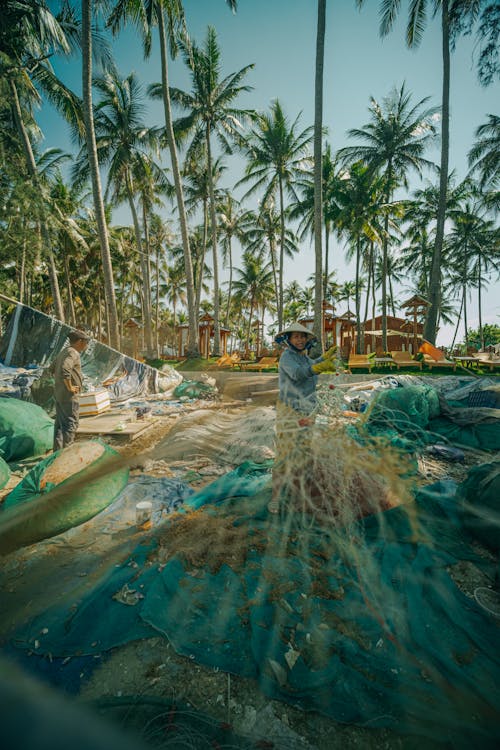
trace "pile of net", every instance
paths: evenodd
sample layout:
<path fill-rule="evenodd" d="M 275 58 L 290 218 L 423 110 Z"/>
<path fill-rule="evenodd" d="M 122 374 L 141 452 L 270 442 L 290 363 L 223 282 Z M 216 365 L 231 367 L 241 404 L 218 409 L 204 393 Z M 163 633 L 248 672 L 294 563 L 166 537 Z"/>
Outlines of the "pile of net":
<path fill-rule="evenodd" d="M 415 378 L 417 384 L 396 381 L 398 387 L 379 391 L 373 399 L 366 413 L 365 428 L 372 434 L 391 436 L 399 435 L 412 442 L 416 447 L 439 441 L 467 448 L 494 451 L 500 450 L 500 386 L 486 378 L 479 380 L 442 378 L 434 380 L 431 385 Z"/>
<path fill-rule="evenodd" d="M 206 458 L 218 464 L 231 467 L 247 461 L 260 462 L 274 458 L 275 410 L 271 407 L 249 407 L 245 409 L 228 409 L 218 412 L 200 409 L 184 415 L 155 449 L 154 455 L 170 461 Z"/>
<path fill-rule="evenodd" d="M 52 449 L 54 426 L 53 422 L 42 408 L 36 405 L 13 398 L 0 398 L 0 457 L 9 462 L 43 454 Z"/>
<path fill-rule="evenodd" d="M 54 453 L 38 463 L 5 498 L 0 513 L 0 549 L 3 554 L 56 535 L 87 521 L 110 505 L 127 484 L 129 470 L 121 466 L 112 466 L 119 454 L 102 441 L 97 440 L 77 443 Z"/>
<path fill-rule="evenodd" d="M 308 429 L 290 425 L 293 450 L 288 466 L 273 467 L 272 461 L 246 462 L 185 500 L 181 511 L 167 517 L 120 566 L 114 565 L 86 597 L 57 604 L 14 635 L 16 645 L 31 650 L 61 658 L 77 654 L 91 657 L 128 641 L 165 635 L 177 652 L 203 664 L 256 680 L 265 694 L 308 710 L 316 710 L 341 722 L 413 733 L 459 747 L 489 747 L 499 739 L 494 715 L 499 706 L 500 664 L 496 648 L 498 621 L 454 583 L 453 570 L 457 564 L 473 564 L 494 582 L 494 560 L 479 553 L 464 521 L 463 503 L 457 499 L 457 486 L 447 481 L 419 491 L 415 487 L 411 455 L 374 436 L 353 437 L 332 411 L 327 424 L 320 422 Z M 268 512 L 275 478 L 279 479 L 280 505 L 278 514 Z"/>

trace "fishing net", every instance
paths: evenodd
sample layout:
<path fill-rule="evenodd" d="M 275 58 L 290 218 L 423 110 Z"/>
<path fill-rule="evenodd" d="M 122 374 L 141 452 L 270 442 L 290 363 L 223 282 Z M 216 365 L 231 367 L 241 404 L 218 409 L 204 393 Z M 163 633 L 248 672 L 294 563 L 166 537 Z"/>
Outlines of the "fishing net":
<path fill-rule="evenodd" d="M 438 420 L 465 430 L 461 414 L 471 391 L 437 389 L 415 379 L 388 379 L 370 394 L 369 385 L 348 403 L 366 410 L 347 412 L 343 379 L 332 377 L 319 386 L 317 410 L 308 421 L 282 406 L 216 412 L 205 410 L 182 416 L 167 437 L 155 447 L 155 456 L 168 464 L 202 458 L 223 468 L 224 474 L 194 494 L 179 493 L 174 512 L 156 515 L 153 530 L 139 539 L 141 544 L 94 577 L 84 595 L 64 597 L 12 634 L 17 646 L 55 660 L 76 656 L 96 662 L 94 657 L 133 640 L 164 636 L 178 653 L 197 663 L 256 681 L 264 695 L 363 728 L 383 727 L 460 747 L 495 747 L 500 737 L 494 713 L 499 709 L 499 659 L 493 645 L 499 635 L 494 606 L 484 607 L 475 587 L 456 586 L 464 566 L 478 570 L 494 592 L 498 547 L 498 462 L 493 461 L 472 471 L 462 486 L 446 480 L 424 488 L 418 480 L 416 455 L 437 438 L 432 426 Z M 469 414 L 476 424 L 499 430 L 492 412 L 473 406 Z M 50 502 L 50 472 L 43 489 L 38 474 L 33 488 Z M 17 512 L 34 504 L 18 496 Z"/>
<path fill-rule="evenodd" d="M 46 412 L 39 406 L 13 398 L 0 398 L 0 457 L 9 462 L 43 454 L 52 449 L 54 426 L 53 420 L 49 418 Z"/>
<path fill-rule="evenodd" d="M 192 399 L 202 398 L 205 399 L 215 398 L 217 391 L 211 383 L 191 380 L 185 380 L 176 386 L 173 392 L 173 397 L 181 399 L 183 398 Z"/>
<path fill-rule="evenodd" d="M 272 409 L 249 410 L 239 414 L 205 416 L 179 421 L 175 433 L 157 447 L 165 462 L 202 455 L 228 464 L 244 455 L 244 446 L 260 439 L 259 460 L 246 460 L 185 500 L 179 512 L 167 516 L 120 565 L 114 565 L 84 597 L 52 607 L 15 634 L 17 645 L 62 658 L 78 653 L 91 657 L 131 640 L 164 635 L 179 654 L 205 665 L 255 680 L 265 695 L 362 727 L 386 727 L 462 747 L 494 747 L 499 739 L 495 713 L 499 706 L 499 660 L 494 645 L 499 626 L 494 616 L 455 584 L 454 571 L 461 564 L 474 565 L 494 584 L 495 561 L 473 545 L 466 516 L 482 517 L 497 481 L 479 481 L 478 491 L 485 494 L 485 501 L 465 502 L 471 491 L 447 480 L 423 489 L 417 486 L 415 453 L 429 442 L 428 427 L 440 411 L 435 392 L 425 387 L 416 390 L 399 384 L 376 395 L 373 408 L 347 422 L 343 414 L 345 402 L 337 380 L 318 389 L 318 410 L 308 422 L 279 407 L 274 445 L 271 441 Z M 498 535 L 498 517 L 491 513 L 486 524 Z M 270 502 L 277 499 L 277 513 L 270 513 Z M 230 447 L 239 437 L 240 446 L 233 454 Z"/>

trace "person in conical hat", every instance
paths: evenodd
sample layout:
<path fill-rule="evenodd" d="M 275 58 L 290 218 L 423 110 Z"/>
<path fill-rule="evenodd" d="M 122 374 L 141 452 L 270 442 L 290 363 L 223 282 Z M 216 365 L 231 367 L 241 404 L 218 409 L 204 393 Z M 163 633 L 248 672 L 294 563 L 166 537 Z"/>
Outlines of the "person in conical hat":
<path fill-rule="evenodd" d="M 312 413 L 316 406 L 316 389 L 319 373 L 329 370 L 334 370 L 334 364 L 331 359 L 337 347 L 332 347 L 323 355 L 314 360 L 307 354 L 316 341 L 313 332 L 297 321 L 290 324 L 276 335 L 275 342 L 286 347 L 279 360 L 279 401 L 297 412 L 299 416 L 306 417 Z"/>
<path fill-rule="evenodd" d="M 273 471 L 273 497 L 268 507 L 270 512 L 278 513 L 280 501 L 290 484 L 290 465 L 298 460 L 303 460 L 309 453 L 307 442 L 309 436 L 303 431 L 314 423 L 313 414 L 317 406 L 316 389 L 319 373 L 330 370 L 335 371 L 335 365 L 331 359 L 337 347 L 332 347 L 323 355 L 313 360 L 308 353 L 316 340 L 312 332 L 301 323 L 293 322 L 277 334 L 275 342 L 286 347 L 279 360 L 279 396 L 277 404 L 275 465 Z"/>

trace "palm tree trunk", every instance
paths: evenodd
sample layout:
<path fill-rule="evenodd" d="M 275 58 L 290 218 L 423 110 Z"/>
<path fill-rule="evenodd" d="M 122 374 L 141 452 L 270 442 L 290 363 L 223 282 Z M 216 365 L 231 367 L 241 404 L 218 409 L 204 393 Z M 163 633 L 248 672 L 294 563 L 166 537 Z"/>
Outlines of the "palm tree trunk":
<path fill-rule="evenodd" d="M 355 284 L 356 286 L 355 297 L 356 317 L 357 341 L 356 353 L 363 353 L 364 347 L 364 336 L 362 342 L 362 332 L 360 314 L 360 303 L 361 303 L 359 286 L 360 278 L 360 269 L 361 243 L 360 238 L 358 235 L 356 245 L 356 279 Z"/>
<path fill-rule="evenodd" d="M 108 232 L 104 208 L 95 135 L 92 98 L 92 0 L 82 0 L 82 83 L 85 136 L 92 187 L 93 199 L 99 238 L 104 279 L 105 300 L 109 318 L 109 328 L 107 332 L 109 345 L 119 350 L 120 344 L 117 310 Z"/>
<path fill-rule="evenodd" d="M 372 270 L 371 268 L 372 278 L 372 331 L 376 330 L 375 329 L 376 303 L 376 296 L 375 273 L 375 259 L 373 259 Z M 376 342 L 375 337 L 373 334 L 371 338 L 372 345 L 372 349 L 376 351 Z M 386 350 L 384 347 L 383 349 L 384 353 Z"/>
<path fill-rule="evenodd" d="M 21 304 L 24 304 L 25 293 L 26 283 L 26 237 L 23 240 L 23 246 L 21 260 L 21 264 L 19 272 L 19 300 Z"/>
<path fill-rule="evenodd" d="M 247 359 L 249 355 L 250 338 L 251 330 L 251 325 L 253 313 L 254 303 L 254 296 L 252 295 L 250 302 L 249 316 L 246 334 L 245 347 L 245 355 Z"/>
<path fill-rule="evenodd" d="M 187 353 L 188 357 L 200 357 L 198 323 L 195 312 L 195 299 L 193 270 L 182 185 L 176 146 L 173 130 L 168 75 L 168 59 L 164 12 L 161 4 L 156 4 L 160 42 L 162 85 L 166 135 L 170 153 L 172 170 L 174 181 L 182 240 L 186 278 L 186 288 L 188 315 L 188 332 Z"/>
<path fill-rule="evenodd" d="M 456 339 L 461 319 L 461 317 L 463 306 L 463 295 L 462 297 L 461 304 L 457 319 L 457 321 L 455 329 L 453 338 L 450 349 L 452 353 L 453 352 Z"/>
<path fill-rule="evenodd" d="M 99 287 L 98 290 L 98 340 L 100 341 L 102 338 L 102 308 L 101 291 Z"/>
<path fill-rule="evenodd" d="M 143 228 L 144 240 L 143 245 L 145 269 L 146 270 L 147 286 L 146 291 L 151 320 L 151 328 L 153 329 L 152 319 L 153 317 L 152 292 L 151 275 L 150 241 L 149 226 L 146 204 L 146 201 L 144 199 L 141 201 L 142 207 Z M 153 341 L 153 334 L 152 336 L 151 335 Z"/>
<path fill-rule="evenodd" d="M 482 287 L 481 260 L 481 256 L 479 253 L 478 258 L 478 307 L 479 327 L 480 343 L 480 347 L 484 352 L 485 345 L 483 328 L 482 319 Z"/>
<path fill-rule="evenodd" d="M 232 263 L 232 238 L 231 233 L 228 238 L 228 248 L 229 270 L 228 293 L 226 311 L 224 325 L 226 329 L 229 327 L 229 322 L 230 308 L 232 292 L 232 278 L 233 274 Z"/>
<path fill-rule="evenodd" d="M 213 257 L 213 283 L 214 305 L 214 345 L 213 356 L 220 357 L 220 327 L 219 294 L 219 279 L 217 249 L 217 232 L 215 202 L 213 179 L 211 149 L 209 126 L 207 124 L 206 134 L 207 164 L 210 204 L 211 233 Z"/>
<path fill-rule="evenodd" d="M 279 298 L 279 288 L 277 275 L 276 260 L 276 250 L 274 245 L 274 241 L 272 237 L 269 237 L 269 242 L 271 262 L 275 292 L 276 300 L 280 299 Z"/>
<path fill-rule="evenodd" d="M 52 249 L 50 235 L 45 216 L 45 209 L 42 208 L 40 225 L 44 246 L 44 253 L 48 260 L 49 277 L 56 317 L 63 322 L 65 322 L 64 311 L 59 286 L 56 266 Z M 12 79 L 8 80 L 14 106 L 14 116 L 17 128 L 22 144 L 26 159 L 28 171 L 32 178 L 36 186 L 39 186 L 39 177 L 29 135 L 25 126 L 23 118 L 16 85 Z M 43 195 L 41 199 L 43 204 Z"/>
<path fill-rule="evenodd" d="M 389 288 L 391 307 L 392 315 L 395 319 L 396 315 L 395 312 L 394 295 L 393 291 L 392 278 L 391 274 L 388 274 L 389 284 Z"/>
<path fill-rule="evenodd" d="M 156 287 L 155 302 L 155 333 L 156 355 L 158 359 L 161 355 L 160 350 L 159 325 L 159 301 L 160 279 L 160 244 L 158 241 L 157 245 L 156 256 L 156 266 L 155 283 Z"/>
<path fill-rule="evenodd" d="M 147 356 L 151 357 L 153 353 L 152 328 L 152 319 L 150 301 L 150 284 L 148 276 L 148 270 L 142 243 L 141 230 L 135 205 L 133 193 L 133 188 L 130 174 L 126 173 L 126 187 L 129 205 L 132 215 L 137 249 L 139 254 L 143 286 L 142 294 L 144 317 L 144 334 Z"/>
<path fill-rule="evenodd" d="M 323 296 L 323 268 L 322 245 L 322 127 L 323 105 L 323 78 L 324 54 L 326 0 L 318 0 L 315 78 L 315 109 L 314 132 L 314 234 L 315 256 L 315 294 L 313 331 L 323 351 L 323 312 L 322 308 Z"/>
<path fill-rule="evenodd" d="M 364 328 L 366 331 L 366 322 L 368 318 L 369 301 L 371 288 L 372 276 L 373 253 L 374 247 L 374 243 L 370 241 L 370 248 L 368 262 L 368 279 L 366 295 L 364 317 L 363 315 Z"/>
<path fill-rule="evenodd" d="M 435 242 L 432 259 L 429 287 L 429 299 L 430 305 L 428 309 L 424 330 L 424 337 L 434 345 L 437 333 L 437 322 L 441 298 L 441 260 L 446 212 L 449 153 L 449 104 L 450 82 L 450 53 L 449 30 L 449 0 L 442 0 L 442 45 L 443 67 L 442 108 L 442 128 L 440 178 L 440 187 Z"/>
<path fill-rule="evenodd" d="M 278 305 L 278 331 L 282 330 L 283 326 L 283 305 L 284 287 L 283 283 L 285 234 L 284 200 L 282 178 L 280 174 L 279 179 L 280 218 L 280 254 L 278 274 L 279 274 Z"/>
<path fill-rule="evenodd" d="M 68 303 L 68 313 L 70 320 L 71 325 L 75 327 L 77 326 L 72 290 L 72 283 L 69 265 L 69 256 L 65 251 L 64 256 L 64 264 L 66 280 L 67 287 Z"/>
<path fill-rule="evenodd" d="M 199 266 L 196 275 L 196 301 L 195 305 L 196 313 L 196 320 L 199 321 L 199 315 L 203 278 L 208 232 L 208 208 L 206 200 L 203 200 L 203 233 L 201 257 L 199 259 Z"/>
<path fill-rule="evenodd" d="M 464 337 L 467 346 L 468 332 L 467 308 L 467 302 L 466 298 L 467 290 L 465 283 L 463 286 L 463 308 L 464 330 Z"/>
<path fill-rule="evenodd" d="M 382 246 L 382 330 L 382 346 L 385 353 L 387 350 L 387 280 L 388 258 L 388 239 L 389 217 L 387 211 L 384 220 L 384 234 Z M 387 176 L 388 184 L 389 186 L 392 175 L 392 165 L 388 165 Z M 388 192 L 386 195 L 386 204 L 388 204 L 390 197 Z"/>
<path fill-rule="evenodd" d="M 325 220 L 325 252 L 324 275 L 324 280 L 325 288 L 323 292 L 326 300 L 328 296 L 327 293 L 328 282 L 329 266 L 329 241 L 330 235 L 329 226 L 329 222 Z"/>

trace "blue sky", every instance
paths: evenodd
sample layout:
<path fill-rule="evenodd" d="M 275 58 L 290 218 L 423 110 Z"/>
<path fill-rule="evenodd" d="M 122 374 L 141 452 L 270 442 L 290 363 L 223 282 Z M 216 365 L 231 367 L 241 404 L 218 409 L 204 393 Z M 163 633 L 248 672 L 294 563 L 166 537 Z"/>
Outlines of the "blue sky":
<path fill-rule="evenodd" d="M 383 39 L 379 37 L 378 0 L 368 0 L 361 12 L 356 9 L 354 0 L 327 0 L 324 89 L 324 122 L 328 130 L 327 138 L 335 150 L 347 144 L 346 130 L 361 126 L 369 121 L 368 107 L 372 96 L 379 101 L 405 82 L 414 103 L 428 96 L 427 106 L 440 106 L 442 79 L 440 24 L 430 18 L 421 44 L 416 50 L 408 50 L 404 41 L 407 3 L 402 3 L 402 14 L 392 33 Z M 254 89 L 238 101 L 237 106 L 266 110 L 273 99 L 278 98 L 291 121 L 301 112 L 300 125 L 302 129 L 313 123 L 314 99 L 314 72 L 317 0 L 239 0 L 237 14 L 232 14 L 223 0 L 184 0 L 189 33 L 198 43 L 202 43 L 208 24 L 215 27 L 222 52 L 222 71 L 225 76 L 251 63 L 256 64 L 246 80 Z M 450 166 L 461 180 L 467 172 L 467 153 L 474 140 L 474 131 L 492 113 L 498 114 L 500 87 L 498 82 L 487 88 L 479 86 L 473 58 L 474 39 L 460 39 L 452 56 Z M 118 69 L 124 77 L 134 70 L 145 86 L 160 79 L 156 36 L 151 58 L 144 62 L 140 41 L 130 27 L 112 44 Z M 51 109 L 44 107 L 38 119 L 46 138 L 44 145 L 72 149 L 67 127 Z M 286 266 L 286 280 L 296 279 L 304 284 L 315 266 L 310 242 L 304 241 L 300 254 Z M 77 59 L 69 62 L 55 61 L 56 72 L 77 92 L 81 92 L 81 70 Z M 497 323 L 500 310 L 497 289 L 490 288 L 483 300 L 483 320 Z M 353 279 L 353 271 L 345 264 L 343 247 L 334 241 L 333 263 L 340 281 Z M 229 157 L 223 186 L 231 188 L 242 175 L 243 163 L 239 157 Z M 170 84 L 188 89 L 189 80 L 182 60 L 171 63 Z M 161 103 L 148 102 L 148 124 L 163 124 Z M 438 338 L 440 344 L 449 343 L 453 334 L 451 327 L 443 327 Z M 439 140 L 426 156 L 439 163 Z M 474 298 L 471 303 L 471 327 L 477 326 L 477 310 Z M 130 221 L 123 209 L 114 217 L 119 221 Z M 405 299 L 405 290 L 401 288 L 398 299 Z M 416 176 L 410 184 L 419 187 Z"/>

